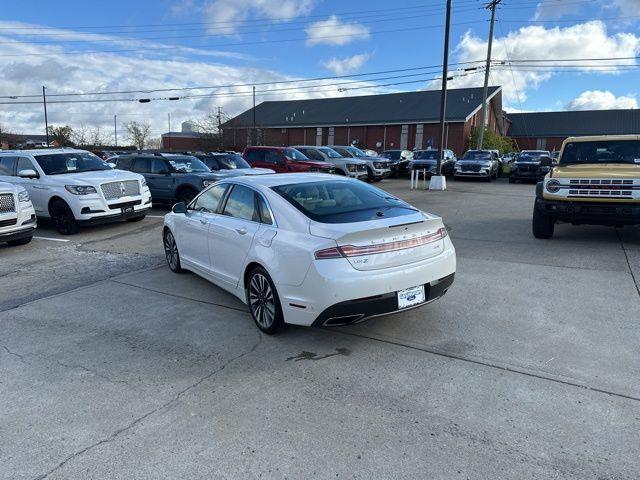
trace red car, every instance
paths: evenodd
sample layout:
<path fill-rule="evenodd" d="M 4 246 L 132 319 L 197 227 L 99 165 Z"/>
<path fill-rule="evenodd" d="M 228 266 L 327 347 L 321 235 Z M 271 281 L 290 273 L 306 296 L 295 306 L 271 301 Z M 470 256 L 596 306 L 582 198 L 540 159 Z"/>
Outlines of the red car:
<path fill-rule="evenodd" d="M 287 147 L 253 146 L 245 148 L 243 153 L 243 157 L 252 167 L 267 168 L 271 169 L 278 173 L 308 172 L 335 173 L 335 167 L 332 163 L 311 160 L 299 151 L 293 148 Z"/>

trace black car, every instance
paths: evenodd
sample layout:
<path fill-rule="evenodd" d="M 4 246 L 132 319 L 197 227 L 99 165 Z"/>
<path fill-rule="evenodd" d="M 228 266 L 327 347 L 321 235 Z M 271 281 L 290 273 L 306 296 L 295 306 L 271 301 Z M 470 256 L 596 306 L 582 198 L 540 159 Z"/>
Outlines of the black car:
<path fill-rule="evenodd" d="M 409 164 L 409 169 L 427 169 L 428 174 L 435 175 L 437 166 L 438 156 L 438 150 L 434 149 L 429 149 L 425 150 L 415 150 L 413 159 Z M 453 175 L 455 165 L 457 160 L 453 150 L 445 149 L 443 153 L 442 174 L 446 176 Z"/>
<path fill-rule="evenodd" d="M 409 172 L 409 159 L 402 154 L 407 150 L 385 150 L 379 155 L 381 158 L 385 158 L 389 160 L 393 176 L 397 178 L 401 175 L 407 175 Z"/>
<path fill-rule="evenodd" d="M 509 183 L 515 183 L 518 181 L 530 181 L 537 182 L 542 180 L 550 170 L 550 166 L 541 164 L 541 159 L 549 157 L 543 152 L 522 152 L 515 161 L 510 165 L 509 176 Z"/>
<path fill-rule="evenodd" d="M 145 177 L 154 202 L 173 202 L 177 201 L 188 203 L 204 188 L 226 176 L 214 173 L 201 161 L 192 155 L 160 154 L 136 154 L 132 155 L 122 155 L 117 158 L 115 168 L 139 173 Z"/>

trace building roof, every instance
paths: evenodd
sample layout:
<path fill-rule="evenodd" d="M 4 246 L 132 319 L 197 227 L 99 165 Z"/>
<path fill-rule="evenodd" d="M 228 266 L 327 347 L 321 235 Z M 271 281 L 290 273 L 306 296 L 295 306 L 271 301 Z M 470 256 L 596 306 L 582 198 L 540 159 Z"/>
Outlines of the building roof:
<path fill-rule="evenodd" d="M 626 110 L 600 110 L 578 111 L 542 112 L 529 113 L 507 114 L 511 124 L 507 134 L 512 137 L 560 137 L 594 135 L 640 134 L 640 110 L 634 109 Z"/>
<path fill-rule="evenodd" d="M 161 138 L 204 138 L 213 134 L 202 133 L 200 132 L 168 132 L 161 134 Z"/>
<path fill-rule="evenodd" d="M 439 122 L 441 90 L 423 91 L 377 95 L 301 100 L 277 101 L 266 101 L 256 106 L 256 125 L 261 128 L 283 128 L 312 126 L 323 126 L 393 124 Z M 446 116 L 447 122 L 463 122 L 480 109 L 482 102 L 482 88 L 448 89 Z M 253 109 L 250 109 L 223 124 L 223 128 L 245 128 L 253 126 Z M 489 99 L 501 91 L 501 87 L 492 85 L 489 89 Z"/>

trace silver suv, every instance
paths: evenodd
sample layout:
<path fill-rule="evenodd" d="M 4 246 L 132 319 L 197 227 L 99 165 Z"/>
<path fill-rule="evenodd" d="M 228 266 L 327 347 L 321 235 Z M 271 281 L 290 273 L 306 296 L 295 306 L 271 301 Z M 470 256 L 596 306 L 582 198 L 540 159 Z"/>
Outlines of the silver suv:
<path fill-rule="evenodd" d="M 12 246 L 17 245 L 23 245 L 31 242 L 36 225 L 36 215 L 28 193 L 25 189 L 16 185 L 10 183 L 0 182 L 0 243 L 7 243 Z M 0 173 L 2 173 L 3 166 L 0 162 Z"/>
<path fill-rule="evenodd" d="M 363 160 L 367 163 L 368 179 L 370 181 L 378 181 L 388 177 L 391 175 L 391 163 L 388 159 L 380 157 L 371 157 L 359 148 L 351 146 L 332 146 L 331 148 L 338 152 L 341 156 Z"/>
<path fill-rule="evenodd" d="M 366 180 L 368 176 L 367 165 L 365 161 L 350 157 L 345 157 L 336 151 L 329 147 L 305 146 L 294 146 L 293 148 L 299 151 L 312 160 L 323 161 L 331 163 L 336 167 L 336 173 L 357 179 Z"/>

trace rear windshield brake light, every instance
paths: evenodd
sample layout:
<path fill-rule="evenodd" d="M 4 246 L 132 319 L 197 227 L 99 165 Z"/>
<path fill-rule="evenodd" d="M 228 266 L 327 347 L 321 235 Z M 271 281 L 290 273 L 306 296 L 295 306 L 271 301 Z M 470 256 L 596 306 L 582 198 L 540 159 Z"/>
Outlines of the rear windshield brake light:
<path fill-rule="evenodd" d="M 437 231 L 431 234 L 410 239 L 374 245 L 364 246 L 358 246 L 348 245 L 320 250 L 315 252 L 315 256 L 316 260 L 359 256 L 383 253 L 418 247 L 441 240 L 448 235 L 447 231 L 445 227 L 440 227 Z"/>

